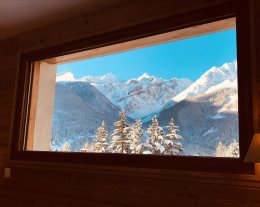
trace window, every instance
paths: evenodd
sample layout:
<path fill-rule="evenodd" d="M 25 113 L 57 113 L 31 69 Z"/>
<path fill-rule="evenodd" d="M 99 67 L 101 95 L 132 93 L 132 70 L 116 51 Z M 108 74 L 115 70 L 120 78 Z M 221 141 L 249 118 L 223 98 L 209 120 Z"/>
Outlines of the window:
<path fill-rule="evenodd" d="M 243 102 L 243 97 L 247 97 L 247 91 L 241 87 L 241 75 L 251 76 L 244 68 L 247 59 L 241 56 L 240 28 L 236 29 L 236 18 L 232 12 L 229 17 L 212 19 L 210 21 L 190 20 L 191 25 L 180 27 L 181 23 L 173 23 L 173 26 L 156 24 L 158 29 L 148 26 L 133 33 L 127 30 L 78 42 L 21 55 L 21 67 L 20 94 L 18 98 L 23 104 L 16 113 L 16 123 L 20 131 L 14 134 L 16 138 L 13 147 L 13 158 L 51 161 L 53 157 L 55 161 L 84 162 L 91 164 L 122 165 L 142 167 L 155 167 L 172 168 L 174 164 L 182 169 L 209 170 L 222 171 L 222 166 L 230 167 L 234 171 L 240 171 L 242 165 L 248 172 L 252 167 L 242 162 L 248 142 L 247 135 L 251 133 L 250 128 L 244 122 L 250 123 L 250 118 L 241 107 L 249 108 L 248 103 Z M 238 44 L 236 49 L 236 37 L 238 37 Z M 236 53 L 238 47 L 238 57 Z"/>
<path fill-rule="evenodd" d="M 145 39 L 154 41 L 155 45 L 136 49 L 113 54 L 69 63 L 58 64 L 55 69 L 55 64 L 49 64 L 44 61 L 39 62 L 40 66 L 35 65 L 34 84 L 39 87 L 32 87 L 32 99 L 36 99 L 35 104 L 31 104 L 32 125 L 29 121 L 29 127 L 34 124 L 34 128 L 30 130 L 34 133 L 27 145 L 27 150 L 40 150 L 88 152 L 147 154 L 201 156 L 239 157 L 238 109 L 235 18 L 229 19 L 198 26 L 194 31 L 203 28 L 216 27 L 211 34 L 199 34 L 195 37 L 164 43 L 158 45 L 154 39 L 162 39 L 162 36 L 171 36 L 172 32 L 158 35 Z M 131 42 L 140 48 L 137 42 L 145 41 L 139 39 Z M 214 63 L 220 63 L 219 67 L 214 67 Z M 74 75 L 80 76 L 75 79 Z"/>

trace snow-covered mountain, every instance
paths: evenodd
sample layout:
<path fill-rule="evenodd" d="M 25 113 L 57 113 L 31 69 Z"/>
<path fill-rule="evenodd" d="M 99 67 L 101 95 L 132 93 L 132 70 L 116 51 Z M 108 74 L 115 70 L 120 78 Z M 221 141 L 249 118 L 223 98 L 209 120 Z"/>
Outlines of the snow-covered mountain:
<path fill-rule="evenodd" d="M 211 92 L 219 88 L 231 87 L 237 87 L 237 61 L 224 64 L 218 68 L 214 66 L 204 73 L 198 80 L 193 83 L 188 79 L 178 79 L 174 78 L 170 80 L 167 80 L 149 75 L 145 73 L 139 77 L 127 81 L 123 81 L 118 78 L 113 73 L 108 73 L 102 76 L 86 76 L 79 79 L 75 79 L 72 73 L 66 73 L 60 76 L 57 76 L 57 82 L 63 81 L 68 82 L 78 81 L 83 82 L 87 82 L 93 85 L 115 105 L 121 109 L 125 110 L 127 115 L 132 118 L 146 117 L 145 120 L 150 119 L 155 114 L 189 97 L 190 97 Z"/>
<path fill-rule="evenodd" d="M 174 78 L 170 80 L 166 80 L 145 74 L 135 79 L 131 79 L 126 82 L 119 81 L 115 78 L 118 81 L 108 82 L 103 82 L 93 81 L 88 78 L 88 82 L 92 84 L 102 93 L 113 103 L 120 108 L 126 111 L 127 115 L 132 118 L 138 118 L 146 116 L 160 109 L 168 102 L 170 98 L 176 95 L 182 91 L 189 86 L 192 82 L 188 79 L 178 79 Z"/>
<path fill-rule="evenodd" d="M 174 119 L 174 123 L 179 127 L 179 133 L 183 138 L 182 143 L 184 147 L 184 154 L 189 155 L 211 156 L 215 156 L 216 147 L 220 141 L 226 145 L 229 145 L 234 139 L 238 140 L 239 136 L 238 131 L 238 116 L 237 111 L 238 107 L 237 96 L 237 88 L 231 85 L 227 87 L 219 87 L 204 94 L 199 94 L 193 97 L 189 97 L 166 109 L 160 112 L 159 117 L 160 124 L 165 127 L 172 118 Z M 146 123 L 147 126 L 150 123 Z"/>
<path fill-rule="evenodd" d="M 96 129 L 99 127 L 100 123 L 104 120 L 110 132 L 114 126 L 114 122 L 119 119 L 119 113 L 120 109 L 113 104 L 101 93 L 93 86 L 86 82 L 75 82 L 57 82 L 56 87 L 55 104 L 53 118 L 52 137 L 52 141 L 60 146 L 65 140 L 69 142 L 73 151 L 78 151 L 82 147 L 84 143 L 88 142 L 92 142 L 94 137 L 96 133 Z M 128 120 L 130 123 L 131 121 L 129 118 Z"/>
<path fill-rule="evenodd" d="M 221 67 L 212 67 L 193 83 L 188 79 L 178 79 L 174 78 L 167 80 L 149 75 L 145 73 L 139 77 L 124 81 L 118 79 L 115 75 L 110 73 L 102 76 L 87 76 L 79 79 L 75 79 L 72 73 L 66 73 L 57 77 L 55 108 L 53 123 L 53 140 L 61 144 L 65 140 L 72 140 L 70 144 L 74 150 L 78 150 L 86 140 L 92 140 L 100 121 L 105 120 L 111 133 L 114 121 L 118 119 L 120 110 L 125 110 L 128 117 L 128 123 L 132 123 L 134 118 L 142 118 L 144 130 L 150 124 L 150 120 L 154 115 L 158 115 L 161 126 L 166 130 L 166 126 L 172 117 L 176 125 L 180 127 L 180 134 L 183 138 L 184 154 L 191 155 L 214 156 L 215 150 L 217 145 L 221 140 L 225 145 L 229 145 L 234 139 L 238 141 L 238 112 L 237 77 L 237 61 L 223 64 Z M 148 138 L 144 137 L 143 141 Z"/>
<path fill-rule="evenodd" d="M 237 81 L 237 61 L 233 61 L 235 62 L 227 63 L 223 64 L 222 66 L 218 68 L 214 66 L 204 73 L 199 79 L 189 86 L 189 87 L 179 94 L 171 99 L 175 102 L 178 102 L 190 96 L 194 96 L 199 94 L 203 94 L 208 92 L 212 90 L 212 86 L 214 88 L 218 87 L 218 85 L 220 85 L 219 87 L 224 87 L 225 83 L 227 88 L 228 87 L 230 83 L 231 84 L 235 85 Z"/>
<path fill-rule="evenodd" d="M 127 115 L 132 118 L 138 118 L 147 116 L 162 108 L 170 99 L 178 94 L 192 84 L 192 81 L 186 78 L 180 79 L 175 78 L 168 80 L 147 75 L 146 73 L 138 77 L 124 82 L 111 73 L 106 74 L 102 76 L 86 76 L 76 80 L 68 77 L 73 77 L 71 73 L 68 74 L 64 74 L 60 77 L 59 75 L 57 78 L 58 81 L 63 81 L 67 78 L 69 82 L 70 81 L 81 82 L 85 82 L 89 83 L 94 86 L 104 95 L 115 105 L 121 109 L 125 110 Z"/>
<path fill-rule="evenodd" d="M 109 84 L 117 84 L 123 82 L 112 73 L 106 73 L 105 75 L 101 76 L 85 76 L 77 80 L 80 81 L 87 82 L 92 84 L 93 85 L 98 85 L 102 84 L 100 85 Z"/>
<path fill-rule="evenodd" d="M 158 116 L 159 116 L 160 124 L 165 127 L 172 117 L 175 123 L 180 127 L 180 133 L 183 138 L 184 154 L 189 155 L 211 156 L 215 156 L 216 146 L 220 141 L 226 145 L 229 145 L 234 139 L 238 141 L 238 106 L 237 73 L 237 62 L 235 61 L 231 63 L 225 63 L 220 68 L 212 67 L 207 71 L 196 81 L 183 91 L 169 101 L 161 110 Z M 150 121 L 149 121 L 144 125 L 149 125 Z"/>

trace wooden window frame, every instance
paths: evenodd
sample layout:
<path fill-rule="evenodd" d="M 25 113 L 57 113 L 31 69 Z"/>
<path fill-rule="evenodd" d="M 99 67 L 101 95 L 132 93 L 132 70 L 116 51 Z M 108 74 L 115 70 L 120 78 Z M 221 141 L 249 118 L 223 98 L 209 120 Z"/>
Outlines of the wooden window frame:
<path fill-rule="evenodd" d="M 17 92 L 12 139 L 12 143 L 10 153 L 10 160 L 23 161 L 49 162 L 64 163 L 73 163 L 93 165 L 130 167 L 166 169 L 215 172 L 254 174 L 254 165 L 243 162 L 254 132 L 255 121 L 253 117 L 254 112 L 253 105 L 254 95 L 252 87 L 254 80 L 251 64 L 250 31 L 250 27 L 249 2 L 241 0 L 220 5 L 213 8 L 205 9 L 166 18 L 104 34 L 67 43 L 26 53 L 20 55 L 20 61 L 18 73 L 19 78 L 17 86 Z M 239 96 L 238 100 L 239 106 L 239 130 L 240 158 L 236 159 L 230 158 L 226 158 L 171 156 L 146 155 L 128 154 L 100 154 L 96 153 L 58 152 L 26 151 L 24 146 L 26 141 L 25 134 L 29 116 L 28 112 L 31 102 L 31 88 L 32 78 L 34 74 L 34 63 L 40 60 L 57 61 L 55 57 L 71 54 L 103 47 L 164 33 L 225 19 L 236 17 L 237 43 L 238 86 Z"/>

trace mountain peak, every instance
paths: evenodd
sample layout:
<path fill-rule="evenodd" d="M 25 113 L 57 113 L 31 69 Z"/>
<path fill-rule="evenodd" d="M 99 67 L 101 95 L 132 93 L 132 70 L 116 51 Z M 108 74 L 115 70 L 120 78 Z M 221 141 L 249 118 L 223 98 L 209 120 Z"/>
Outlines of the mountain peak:
<path fill-rule="evenodd" d="M 149 79 L 153 76 L 151 76 L 147 73 L 144 73 L 144 74 L 138 77 L 137 80 L 148 79 Z"/>
<path fill-rule="evenodd" d="M 101 76 L 86 76 L 79 79 L 81 81 L 88 82 L 92 84 L 98 84 L 117 83 L 121 82 L 119 78 L 116 75 L 112 73 L 107 73 Z"/>
<path fill-rule="evenodd" d="M 67 73 L 64 73 L 60 75 L 56 76 L 56 82 L 62 82 L 60 81 L 68 82 L 75 81 L 74 75 L 70 72 L 65 72 Z"/>
<path fill-rule="evenodd" d="M 110 79 L 111 80 L 112 79 L 116 80 L 114 79 L 118 79 L 116 75 L 112 73 L 107 73 L 100 77 L 101 80 L 105 80 Z"/>
<path fill-rule="evenodd" d="M 214 66 L 212 67 L 207 71 L 198 79 L 186 89 L 176 96 L 173 99 L 174 102 L 178 102 L 188 97 L 189 96 L 194 96 L 199 94 L 203 94 L 211 90 L 210 88 L 214 87 L 220 84 L 224 84 L 226 86 L 231 84 L 232 85 L 236 85 L 237 83 L 237 66 L 236 61 L 235 61 L 228 63 L 224 63 L 222 66 L 218 67 Z"/>
<path fill-rule="evenodd" d="M 225 63 L 219 67 L 214 66 L 210 68 L 207 72 L 204 73 L 207 74 L 214 72 L 223 73 L 227 74 L 225 73 L 229 73 L 229 71 L 232 71 L 233 72 L 237 70 L 237 62 L 236 60 L 232 62 L 227 62 Z"/>

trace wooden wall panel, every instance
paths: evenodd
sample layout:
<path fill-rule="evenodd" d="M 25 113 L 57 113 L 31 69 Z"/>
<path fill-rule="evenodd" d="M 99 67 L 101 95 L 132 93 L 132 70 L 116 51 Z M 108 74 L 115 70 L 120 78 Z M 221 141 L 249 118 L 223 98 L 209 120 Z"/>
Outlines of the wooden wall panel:
<path fill-rule="evenodd" d="M 135 0 L 111 9 L 97 14 L 92 14 L 81 18 L 31 32 L 12 39 L 0 42 L 0 174 L 0 206 L 52 207 L 71 206 L 187 206 L 260 206 L 260 182 L 249 180 L 247 185 L 226 175 L 235 185 L 231 185 L 231 182 L 216 182 L 215 178 L 203 179 L 199 177 L 191 180 L 186 173 L 187 179 L 179 179 L 173 175 L 154 177 L 148 175 L 144 176 L 135 175 L 130 171 L 120 175 L 107 174 L 101 170 L 96 173 L 74 171 L 58 170 L 53 167 L 47 169 L 19 168 L 12 168 L 11 179 L 3 179 L 3 169 L 6 164 L 10 134 L 12 115 L 15 97 L 15 82 L 17 75 L 18 56 L 20 52 L 29 51 L 63 43 L 67 41 L 72 41 L 132 25 L 143 23 L 155 19 L 159 19 L 170 15 L 205 7 L 230 0 L 196 0 L 174 1 L 170 0 L 160 1 L 155 0 L 145 1 L 139 1 Z M 260 65 L 260 1 L 256 0 L 256 24 L 257 68 L 259 71 Z"/>
<path fill-rule="evenodd" d="M 253 0 L 255 4 L 255 12 L 256 16 L 260 16 L 260 2 L 257 0 Z"/>
<path fill-rule="evenodd" d="M 259 72 L 260 66 L 260 46 L 259 46 L 256 51 L 256 63 L 257 73 L 256 73 L 258 81 L 260 81 L 260 70 Z M 260 36 L 260 33 L 259 34 Z"/>
<path fill-rule="evenodd" d="M 0 191 L 0 197 L 7 197 L 16 204 L 25 203 L 29 206 L 93 206 L 226 206 L 235 206 L 239 207 L 250 206 L 257 206 L 260 202 L 260 189 L 256 188 L 249 188 L 245 189 L 239 186 L 232 187 L 225 185 L 210 184 L 201 182 L 191 182 L 187 183 L 183 181 L 140 177 L 133 177 L 112 175 L 108 176 L 83 173 L 78 172 L 70 173 L 63 171 L 61 177 L 59 171 L 52 171 L 52 172 L 37 170 L 30 171 L 22 169 L 22 170 L 17 169 L 16 174 L 9 180 L 3 183 L 5 191 Z"/>
<path fill-rule="evenodd" d="M 244 188 L 240 186 L 235 186 L 231 187 L 226 185 L 204 183 L 200 181 L 187 183 L 180 180 L 174 180 L 127 176 L 112 175 L 108 176 L 97 174 L 92 174 L 77 172 L 66 172 L 62 171 L 63 175 L 60 176 L 61 171 L 51 171 L 16 169 L 16 172 L 10 180 L 5 180 L 3 184 L 6 191 L 0 191 L 0 196 L 6 197 L 7 196 L 18 203 L 26 202 L 30 206 L 43 206 L 51 202 L 52 206 L 131 206 L 215 206 L 235 206 L 239 207 L 260 205 L 260 188 Z"/>

